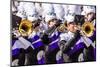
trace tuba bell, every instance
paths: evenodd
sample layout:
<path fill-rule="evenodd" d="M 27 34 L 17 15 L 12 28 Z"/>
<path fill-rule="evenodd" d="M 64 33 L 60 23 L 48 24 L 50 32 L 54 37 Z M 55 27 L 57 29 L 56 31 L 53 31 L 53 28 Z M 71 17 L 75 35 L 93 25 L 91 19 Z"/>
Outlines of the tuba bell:
<path fill-rule="evenodd" d="M 92 36 L 95 29 L 92 23 L 90 22 L 85 22 L 82 26 L 81 28 L 83 29 L 81 29 L 87 37 L 91 37 Z"/>
<path fill-rule="evenodd" d="M 32 33 L 32 26 L 33 26 L 31 21 L 24 19 L 26 20 L 22 20 L 19 26 L 19 32 L 20 32 L 22 36 L 26 36 Z"/>

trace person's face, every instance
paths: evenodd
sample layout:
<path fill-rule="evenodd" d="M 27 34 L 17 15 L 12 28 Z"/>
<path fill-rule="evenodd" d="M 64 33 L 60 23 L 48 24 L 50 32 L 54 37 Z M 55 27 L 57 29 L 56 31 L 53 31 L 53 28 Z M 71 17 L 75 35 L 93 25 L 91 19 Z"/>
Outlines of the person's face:
<path fill-rule="evenodd" d="M 35 29 L 36 32 L 38 32 L 40 28 L 38 25 Z"/>
<path fill-rule="evenodd" d="M 36 22 L 38 21 L 34 21 L 33 23 L 33 27 L 34 31 L 38 32 L 40 28 L 40 24 L 38 23 Z"/>
<path fill-rule="evenodd" d="M 84 17 L 86 17 L 86 21 L 90 22 L 93 18 L 94 17 L 94 13 L 89 13 Z"/>
<path fill-rule="evenodd" d="M 49 28 L 53 27 L 56 23 L 56 20 L 53 20 L 49 22 L 48 26 Z"/>
<path fill-rule="evenodd" d="M 74 23 L 69 23 L 67 27 L 68 31 L 73 32 L 73 33 L 76 32 L 77 28 L 76 24 Z"/>

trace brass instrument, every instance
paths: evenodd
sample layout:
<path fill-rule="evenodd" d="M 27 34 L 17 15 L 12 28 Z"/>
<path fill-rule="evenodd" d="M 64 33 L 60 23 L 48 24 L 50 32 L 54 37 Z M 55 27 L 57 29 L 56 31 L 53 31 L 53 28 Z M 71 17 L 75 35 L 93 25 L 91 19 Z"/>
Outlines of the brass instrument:
<path fill-rule="evenodd" d="M 65 22 L 58 27 L 58 31 L 62 32 L 66 32 L 64 31 L 67 30 L 67 22 Z"/>
<path fill-rule="evenodd" d="M 89 41 L 89 38 L 87 38 L 93 36 L 94 31 L 95 29 L 92 23 L 90 22 L 85 22 L 82 26 L 80 31 L 82 36 L 83 41 L 86 45 L 87 47 L 91 46 L 89 45 L 94 43 L 90 43 L 86 40 L 88 39 Z"/>
<path fill-rule="evenodd" d="M 86 36 L 88 37 L 92 36 L 95 29 L 92 23 L 90 22 L 86 22 L 82 25 L 81 29 Z"/>
<path fill-rule="evenodd" d="M 26 20 L 22 20 L 19 26 L 19 32 L 20 32 L 22 36 L 26 36 L 32 33 L 32 29 L 33 31 L 32 26 L 33 26 L 31 21 L 24 19 Z"/>

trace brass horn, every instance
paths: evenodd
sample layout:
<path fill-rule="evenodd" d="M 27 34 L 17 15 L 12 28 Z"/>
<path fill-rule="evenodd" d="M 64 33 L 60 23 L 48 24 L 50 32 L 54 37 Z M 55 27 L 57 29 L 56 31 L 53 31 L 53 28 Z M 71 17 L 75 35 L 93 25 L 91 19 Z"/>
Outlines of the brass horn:
<path fill-rule="evenodd" d="M 26 36 L 32 33 L 32 26 L 33 26 L 31 21 L 24 19 L 26 20 L 22 20 L 19 26 L 19 32 L 20 32 L 22 36 Z"/>
<path fill-rule="evenodd" d="M 58 31 L 62 32 L 66 32 L 65 31 L 67 28 L 67 22 L 62 23 L 58 28 Z"/>
<path fill-rule="evenodd" d="M 81 29 L 87 37 L 91 37 L 92 36 L 95 29 L 93 24 L 90 22 L 85 22 L 82 26 L 81 28 L 83 29 Z"/>

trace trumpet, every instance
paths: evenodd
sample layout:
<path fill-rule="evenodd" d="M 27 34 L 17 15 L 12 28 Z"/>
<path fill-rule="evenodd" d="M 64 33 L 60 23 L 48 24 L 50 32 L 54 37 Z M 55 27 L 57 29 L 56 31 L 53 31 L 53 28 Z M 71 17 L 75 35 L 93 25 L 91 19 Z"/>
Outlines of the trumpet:
<path fill-rule="evenodd" d="M 90 22 L 86 22 L 82 25 L 81 29 L 84 34 L 88 37 L 91 37 L 92 36 L 95 29 L 92 23 Z"/>
<path fill-rule="evenodd" d="M 33 26 L 31 21 L 24 19 L 26 20 L 22 20 L 19 26 L 19 32 L 20 32 L 22 36 L 27 36 L 32 33 L 33 29 L 32 28 Z"/>
<path fill-rule="evenodd" d="M 57 31 L 64 32 L 67 30 L 67 22 L 62 23 L 57 29 L 59 30 Z"/>
<path fill-rule="evenodd" d="M 94 36 L 93 35 L 95 29 L 92 23 L 90 22 L 85 22 L 82 26 L 80 30 L 82 37 L 83 41 L 86 45 L 87 47 L 91 46 L 89 45 L 94 43 L 93 42 L 91 43 L 87 41 L 87 40 L 91 41 L 90 40 L 88 37 Z"/>

